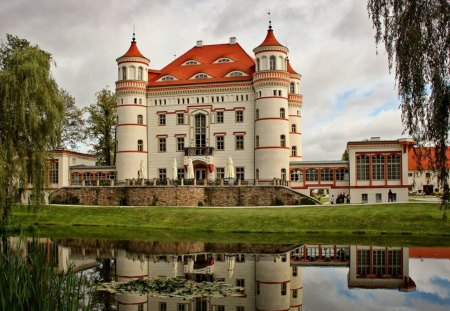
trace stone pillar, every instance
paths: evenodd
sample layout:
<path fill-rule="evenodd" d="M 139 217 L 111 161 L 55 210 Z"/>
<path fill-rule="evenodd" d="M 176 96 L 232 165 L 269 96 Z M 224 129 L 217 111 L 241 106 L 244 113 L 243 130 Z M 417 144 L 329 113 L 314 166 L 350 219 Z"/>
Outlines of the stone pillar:
<path fill-rule="evenodd" d="M 204 186 L 207 186 L 208 183 L 206 177 L 204 180 Z"/>
<path fill-rule="evenodd" d="M 255 186 L 258 186 L 259 184 L 259 179 L 255 179 Z"/>
<path fill-rule="evenodd" d="M 239 177 L 237 185 L 240 186 L 241 186 L 241 179 Z"/>
<path fill-rule="evenodd" d="M 131 185 L 133 186 L 136 185 L 136 181 L 134 177 L 131 181 Z"/>
<path fill-rule="evenodd" d="M 224 186 L 224 179 L 221 178 L 219 184 L 220 186 Z"/>
<path fill-rule="evenodd" d="M 181 186 L 184 186 L 184 178 L 181 178 Z"/>
<path fill-rule="evenodd" d="M 85 180 L 83 180 L 85 179 L 81 180 L 81 186 L 84 187 L 85 187 Z"/>
<path fill-rule="evenodd" d="M 98 178 L 96 181 L 96 186 L 99 187 L 100 185 L 100 181 Z"/>
<path fill-rule="evenodd" d="M 115 185 L 115 181 L 116 180 L 112 179 L 110 181 L 110 186 L 114 186 Z"/>
<path fill-rule="evenodd" d="M 143 178 L 140 179 L 140 184 L 143 185 L 145 185 L 145 179 Z"/>
<path fill-rule="evenodd" d="M 128 186 L 130 185 L 130 180 L 128 179 L 125 180 L 125 185 Z"/>
<path fill-rule="evenodd" d="M 193 182 L 194 180 L 194 186 L 196 186 L 196 179 L 194 178 Z"/>

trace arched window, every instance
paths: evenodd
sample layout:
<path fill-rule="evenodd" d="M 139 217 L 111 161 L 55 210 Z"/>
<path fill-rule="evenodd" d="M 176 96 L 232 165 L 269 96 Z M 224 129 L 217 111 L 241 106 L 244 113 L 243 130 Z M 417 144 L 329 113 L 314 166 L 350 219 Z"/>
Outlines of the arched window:
<path fill-rule="evenodd" d="M 284 108 L 280 108 L 280 118 L 285 118 L 285 109 Z"/>
<path fill-rule="evenodd" d="M 138 115 L 137 118 L 137 123 L 139 124 L 143 124 L 143 115 Z"/>
<path fill-rule="evenodd" d="M 272 70 L 276 70 L 276 60 L 275 56 L 271 56 L 270 59 L 270 68 L 268 69 Z"/>
<path fill-rule="evenodd" d="M 295 92 L 295 84 L 296 83 L 292 82 L 290 84 L 290 93 L 294 94 Z"/>
<path fill-rule="evenodd" d="M 230 73 L 230 77 L 243 76 L 243 73 L 239 71 L 234 71 Z"/>
<path fill-rule="evenodd" d="M 259 136 L 256 136 L 255 139 L 255 147 L 258 148 L 259 148 Z"/>
<path fill-rule="evenodd" d="M 143 140 L 138 140 L 137 146 L 138 150 L 139 151 L 143 151 Z"/>
<path fill-rule="evenodd" d="M 143 80 L 143 69 L 144 68 L 140 67 L 138 69 L 138 80 Z"/>
<path fill-rule="evenodd" d="M 257 70 L 255 71 L 260 71 L 260 60 L 258 57 L 257 62 Z"/>
<path fill-rule="evenodd" d="M 127 78 L 127 71 L 126 67 L 122 67 L 122 80 L 126 80 Z"/>
<path fill-rule="evenodd" d="M 256 119 L 259 119 L 259 109 L 256 109 L 255 116 Z"/>
<path fill-rule="evenodd" d="M 296 146 L 292 146 L 291 152 L 291 156 L 295 156 L 293 157 L 297 156 L 297 147 Z"/>
<path fill-rule="evenodd" d="M 286 169 L 282 168 L 284 169 L 281 169 L 281 180 L 284 180 L 282 181 L 286 180 Z"/>
<path fill-rule="evenodd" d="M 280 135 L 280 145 L 281 147 L 285 147 L 286 145 L 286 140 L 285 135 Z"/>
<path fill-rule="evenodd" d="M 291 127 L 291 132 L 296 133 L 297 132 L 296 125 L 297 124 L 292 124 Z"/>
<path fill-rule="evenodd" d="M 195 76 L 195 79 L 201 79 L 208 78 L 208 76 L 206 74 L 202 73 L 198 74 Z"/>

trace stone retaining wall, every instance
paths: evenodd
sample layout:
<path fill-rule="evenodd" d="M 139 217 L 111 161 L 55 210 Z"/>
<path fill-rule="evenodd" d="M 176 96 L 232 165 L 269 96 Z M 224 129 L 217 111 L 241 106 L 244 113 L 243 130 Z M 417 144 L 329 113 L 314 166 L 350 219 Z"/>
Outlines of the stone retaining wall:
<path fill-rule="evenodd" d="M 89 205 L 132 206 L 227 206 L 261 206 L 314 204 L 318 203 L 311 199 L 291 189 L 281 186 L 260 186 L 232 187 L 226 186 L 222 187 L 184 186 L 180 187 L 166 186 L 159 187 L 137 186 L 128 186 L 124 187 L 67 187 L 59 189 L 50 195 L 50 202 L 53 203 Z"/>

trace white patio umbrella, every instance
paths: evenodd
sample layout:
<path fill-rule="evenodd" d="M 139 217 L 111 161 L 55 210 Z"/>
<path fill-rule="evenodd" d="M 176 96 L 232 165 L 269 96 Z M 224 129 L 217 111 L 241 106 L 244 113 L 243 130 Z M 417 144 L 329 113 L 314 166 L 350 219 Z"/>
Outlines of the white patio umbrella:
<path fill-rule="evenodd" d="M 228 157 L 227 163 L 225 171 L 225 179 L 234 179 L 235 177 L 235 171 L 233 162 L 231 157 Z"/>
<path fill-rule="evenodd" d="M 177 165 L 177 161 L 178 160 L 174 159 L 172 169 L 173 176 L 173 180 L 177 180 L 178 179 L 178 175 L 177 170 L 178 170 Z"/>
<path fill-rule="evenodd" d="M 143 162 L 141 159 L 138 177 L 140 178 L 144 178 L 145 180 L 144 171 L 144 167 Z"/>
<path fill-rule="evenodd" d="M 192 159 L 189 159 L 187 170 L 186 180 L 187 179 L 193 179 L 195 178 L 194 173 L 194 171 Z"/>
<path fill-rule="evenodd" d="M 235 256 L 231 255 L 227 256 L 226 256 L 225 260 L 226 262 L 228 275 L 230 279 L 232 276 L 234 271 L 235 261 Z"/>

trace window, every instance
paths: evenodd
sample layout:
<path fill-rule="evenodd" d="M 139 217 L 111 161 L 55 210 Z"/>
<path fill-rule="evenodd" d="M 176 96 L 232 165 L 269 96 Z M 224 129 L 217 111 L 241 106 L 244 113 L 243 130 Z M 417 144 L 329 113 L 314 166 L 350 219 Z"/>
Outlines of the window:
<path fill-rule="evenodd" d="M 243 150 L 244 148 L 244 136 L 242 135 L 239 135 L 235 136 L 235 149 L 238 150 Z"/>
<path fill-rule="evenodd" d="M 259 295 L 260 293 L 260 282 L 256 282 L 256 294 Z"/>
<path fill-rule="evenodd" d="M 291 94 L 295 93 L 295 85 L 292 81 L 290 84 L 290 93 L 293 93 Z"/>
<path fill-rule="evenodd" d="M 336 180 L 339 181 L 345 181 L 349 179 L 348 169 L 337 169 L 336 172 Z"/>
<path fill-rule="evenodd" d="M 303 171 L 299 170 L 295 171 L 297 170 L 292 170 L 291 173 L 291 181 L 298 181 L 302 182 L 303 180 Z"/>
<path fill-rule="evenodd" d="M 297 147 L 296 146 L 292 146 L 291 151 L 291 156 L 295 156 L 293 157 L 297 156 Z"/>
<path fill-rule="evenodd" d="M 362 203 L 367 203 L 368 201 L 368 194 L 363 193 L 361 196 Z"/>
<path fill-rule="evenodd" d="M 236 121 L 238 123 L 242 123 L 244 120 L 244 112 L 239 110 L 240 111 L 236 111 L 235 113 Z"/>
<path fill-rule="evenodd" d="M 245 311 L 245 307 L 243 306 L 236 306 L 236 311 Z"/>
<path fill-rule="evenodd" d="M 216 170 L 216 178 L 219 179 L 224 179 L 225 171 L 224 167 L 217 167 Z"/>
<path fill-rule="evenodd" d="M 400 178 L 400 155 L 396 154 L 397 155 L 388 155 L 387 159 L 387 163 L 388 179 L 391 180 L 399 180 Z"/>
<path fill-rule="evenodd" d="M 173 76 L 165 76 L 161 78 L 161 81 L 170 81 L 175 80 Z"/>
<path fill-rule="evenodd" d="M 177 137 L 177 151 L 184 151 L 185 145 L 185 141 L 184 137 Z"/>
<path fill-rule="evenodd" d="M 143 311 L 144 310 L 143 305 L 144 304 L 139 304 L 138 307 L 138 311 Z"/>
<path fill-rule="evenodd" d="M 167 311 L 167 304 L 164 302 L 160 302 L 159 305 L 159 311 Z"/>
<path fill-rule="evenodd" d="M 259 109 L 256 109 L 255 116 L 256 119 L 259 119 Z"/>
<path fill-rule="evenodd" d="M 177 306 L 177 310 L 180 311 L 185 311 L 185 304 L 178 304 Z"/>
<path fill-rule="evenodd" d="M 138 69 L 138 80 L 143 80 L 143 69 L 144 68 L 140 67 Z"/>
<path fill-rule="evenodd" d="M 278 90 L 278 96 L 282 96 L 282 91 L 280 90 Z"/>
<path fill-rule="evenodd" d="M 159 114 L 159 125 L 161 126 L 165 126 L 166 124 L 166 115 L 164 114 Z"/>
<path fill-rule="evenodd" d="M 296 124 L 292 124 L 291 127 L 291 132 L 296 133 L 297 131 L 297 129 Z"/>
<path fill-rule="evenodd" d="M 367 156 L 361 156 L 357 157 L 357 180 L 369 180 L 369 157 Z"/>
<path fill-rule="evenodd" d="M 260 71 L 260 60 L 258 57 L 257 62 L 257 70 L 255 71 Z"/>
<path fill-rule="evenodd" d="M 285 109 L 284 108 L 280 108 L 280 118 L 283 118 L 284 120 L 285 116 Z"/>
<path fill-rule="evenodd" d="M 372 157 L 372 179 L 375 180 L 383 180 L 384 178 L 384 166 L 385 168 L 384 161 L 384 156 L 382 155 L 376 155 Z"/>
<path fill-rule="evenodd" d="M 282 283 L 281 286 L 281 295 L 284 296 L 286 295 L 287 291 L 287 287 L 286 283 Z"/>
<path fill-rule="evenodd" d="M 216 114 L 216 118 L 217 116 L 216 121 L 218 123 L 223 123 L 224 121 L 224 112 L 222 111 L 218 111 Z"/>
<path fill-rule="evenodd" d="M 380 277 L 386 274 L 386 261 L 385 256 L 386 252 L 383 250 L 373 250 L 372 258 L 373 262 L 373 271 L 372 273 L 379 277 Z"/>
<path fill-rule="evenodd" d="M 199 148 L 206 147 L 206 115 L 202 114 L 198 114 L 196 115 L 195 116 L 195 147 Z"/>
<path fill-rule="evenodd" d="M 143 151 L 143 140 L 138 140 L 137 147 L 138 151 Z"/>
<path fill-rule="evenodd" d="M 273 90 L 273 95 L 276 96 L 277 94 L 277 90 Z"/>
<path fill-rule="evenodd" d="M 51 161 L 49 167 L 49 182 L 53 184 L 57 184 L 58 182 L 59 168 L 59 164 L 58 160 L 54 161 Z"/>
<path fill-rule="evenodd" d="M 370 250 L 357 250 L 357 275 L 360 276 L 365 276 L 370 274 Z"/>
<path fill-rule="evenodd" d="M 255 139 L 255 148 L 259 148 L 259 136 L 256 136 Z"/>
<path fill-rule="evenodd" d="M 296 289 L 294 289 L 292 295 L 293 293 L 293 298 L 298 298 L 298 290 Z"/>
<path fill-rule="evenodd" d="M 137 104 L 138 103 L 137 98 L 134 98 L 134 104 Z"/>
<path fill-rule="evenodd" d="M 286 147 L 286 139 L 285 135 L 281 135 L 280 138 L 280 146 L 282 147 Z"/>
<path fill-rule="evenodd" d="M 180 125 L 184 124 L 184 114 L 182 113 L 177 113 L 177 124 Z"/>
<path fill-rule="evenodd" d="M 216 62 L 219 63 L 230 62 L 232 61 L 228 58 L 221 58 Z"/>
<path fill-rule="evenodd" d="M 216 136 L 216 149 L 219 150 L 224 150 L 224 136 Z"/>
<path fill-rule="evenodd" d="M 185 171 L 184 168 L 178 168 L 177 171 L 177 175 L 178 179 L 183 179 L 185 175 Z"/>
<path fill-rule="evenodd" d="M 143 122 L 143 115 L 138 115 L 137 118 L 137 124 L 141 124 L 142 126 Z"/>
<path fill-rule="evenodd" d="M 275 56 L 271 56 L 270 59 L 270 70 L 276 70 L 276 60 Z"/>
<path fill-rule="evenodd" d="M 195 75 L 195 77 L 193 78 L 198 79 L 204 79 L 209 77 L 205 74 L 203 73 L 202 73 Z"/>
<path fill-rule="evenodd" d="M 159 138 L 159 146 L 158 148 L 159 152 L 166 152 L 166 138 Z"/>
<path fill-rule="evenodd" d="M 318 171 L 315 169 L 310 169 L 306 170 L 306 181 L 318 181 Z"/>
<path fill-rule="evenodd" d="M 282 168 L 284 169 L 281 169 L 281 180 L 285 181 L 286 179 L 286 169 Z"/>
<path fill-rule="evenodd" d="M 126 67 L 122 67 L 122 80 L 126 80 L 127 78 L 127 71 Z"/>
<path fill-rule="evenodd" d="M 243 73 L 239 71 L 235 71 L 230 73 L 230 77 L 243 76 Z"/>
<path fill-rule="evenodd" d="M 158 172 L 159 180 L 161 181 L 165 181 L 167 177 L 167 172 L 165 168 L 160 168 L 159 170 L 158 168 Z"/>
<path fill-rule="evenodd" d="M 380 193 L 376 193 L 376 197 L 375 195 L 376 199 L 376 203 L 381 203 L 382 201 L 382 194 Z"/>
<path fill-rule="evenodd" d="M 245 180 L 245 168 L 243 167 L 236 167 L 236 179 L 239 180 Z"/>
<path fill-rule="evenodd" d="M 183 65 L 196 65 L 201 64 L 197 61 L 193 60 L 188 60 L 190 61 L 186 61 Z"/>
<path fill-rule="evenodd" d="M 295 277 L 298 275 L 298 270 L 297 266 L 293 266 L 292 269 L 292 276 Z"/>
<path fill-rule="evenodd" d="M 236 285 L 237 287 L 241 287 L 245 289 L 245 279 L 236 279 Z"/>
<path fill-rule="evenodd" d="M 322 169 L 321 172 L 321 180 L 324 181 L 333 181 L 333 171 L 330 169 Z"/>

